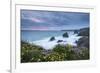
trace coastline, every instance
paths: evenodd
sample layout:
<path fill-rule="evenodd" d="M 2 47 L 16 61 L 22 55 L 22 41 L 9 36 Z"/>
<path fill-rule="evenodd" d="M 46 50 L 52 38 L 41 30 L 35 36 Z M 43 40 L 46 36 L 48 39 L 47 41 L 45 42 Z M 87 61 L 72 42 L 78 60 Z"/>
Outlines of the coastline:
<path fill-rule="evenodd" d="M 77 45 L 75 42 L 80 38 L 81 38 L 81 36 L 77 36 L 77 34 L 74 34 L 72 35 L 67 38 L 65 38 L 61 36 L 56 36 L 54 41 L 49 41 L 49 40 L 51 37 L 46 38 L 41 40 L 30 42 L 31 44 L 35 44 L 40 46 L 43 47 L 43 48 L 48 50 L 54 48 L 57 44 L 61 44 L 64 45 L 69 44 L 74 46 L 78 46 Z M 62 42 L 57 42 L 58 40 L 62 40 Z"/>

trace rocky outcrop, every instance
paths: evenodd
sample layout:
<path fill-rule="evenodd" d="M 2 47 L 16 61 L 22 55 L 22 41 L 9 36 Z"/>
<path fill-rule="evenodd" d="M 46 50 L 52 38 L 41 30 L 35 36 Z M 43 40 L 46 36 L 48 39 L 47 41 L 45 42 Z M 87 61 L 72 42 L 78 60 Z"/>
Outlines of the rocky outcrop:
<path fill-rule="evenodd" d="M 57 43 L 63 42 L 63 40 L 58 40 Z"/>
<path fill-rule="evenodd" d="M 82 47 L 90 48 L 89 47 L 89 37 L 85 37 L 87 36 L 81 38 L 76 42 L 77 44 L 77 46 Z"/>
<path fill-rule="evenodd" d="M 63 37 L 69 37 L 67 32 L 66 31 L 63 35 Z"/>
<path fill-rule="evenodd" d="M 74 34 L 78 34 L 78 30 L 74 30 Z"/>
<path fill-rule="evenodd" d="M 54 41 L 55 39 L 55 37 L 52 37 L 51 36 L 50 41 Z"/>
<path fill-rule="evenodd" d="M 82 29 L 79 30 L 78 36 L 89 36 L 89 28 L 84 28 Z"/>

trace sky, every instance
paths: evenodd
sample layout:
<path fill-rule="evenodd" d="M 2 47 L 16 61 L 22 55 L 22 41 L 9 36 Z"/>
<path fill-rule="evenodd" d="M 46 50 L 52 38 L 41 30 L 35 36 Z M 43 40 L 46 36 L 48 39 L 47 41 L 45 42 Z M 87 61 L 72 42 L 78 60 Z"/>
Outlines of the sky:
<path fill-rule="evenodd" d="M 72 12 L 68 12 L 54 11 L 46 11 L 32 10 L 21 10 L 21 30 L 67 30 L 78 29 L 86 27 L 89 27 L 89 13 Z"/>

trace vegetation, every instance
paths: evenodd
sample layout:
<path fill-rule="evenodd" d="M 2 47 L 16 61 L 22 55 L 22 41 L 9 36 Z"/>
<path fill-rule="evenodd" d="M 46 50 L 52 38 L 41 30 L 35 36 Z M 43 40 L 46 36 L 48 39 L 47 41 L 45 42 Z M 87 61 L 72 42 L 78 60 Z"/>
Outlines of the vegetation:
<path fill-rule="evenodd" d="M 21 41 L 21 62 L 29 62 L 34 61 L 32 62 L 39 61 L 39 59 L 43 56 L 41 50 L 42 52 L 43 48 L 39 46 L 27 43 L 28 42 Z"/>
<path fill-rule="evenodd" d="M 89 48 L 83 48 L 82 53 L 80 53 L 80 59 L 85 59 L 83 60 L 90 59 L 90 56 L 89 51 L 90 53 Z"/>
<path fill-rule="evenodd" d="M 48 50 L 46 50 L 39 46 L 32 44 L 31 44 L 27 42 L 21 41 L 21 61 L 22 63 L 31 62 L 43 62 L 54 61 L 58 61 L 73 60 L 80 60 L 81 59 L 82 60 L 89 59 L 89 49 L 85 48 L 78 48 L 82 51 L 80 52 L 78 52 L 72 49 L 75 48 L 73 46 L 68 44 L 66 45 L 61 45 L 59 44 L 54 47 L 51 51 L 51 52 L 48 53 Z M 45 50 L 47 53 L 44 53 Z"/>
<path fill-rule="evenodd" d="M 60 53 L 54 52 L 51 53 L 46 56 L 45 57 L 45 61 L 63 61 L 64 60 L 64 56 L 59 54 Z"/>

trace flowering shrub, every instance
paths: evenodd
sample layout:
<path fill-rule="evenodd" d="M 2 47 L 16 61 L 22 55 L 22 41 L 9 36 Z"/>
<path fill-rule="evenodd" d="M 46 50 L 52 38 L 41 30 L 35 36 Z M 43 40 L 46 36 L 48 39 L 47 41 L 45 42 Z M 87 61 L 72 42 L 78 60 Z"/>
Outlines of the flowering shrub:
<path fill-rule="evenodd" d="M 30 44 L 26 42 L 21 42 L 21 61 L 22 63 L 29 62 L 41 62 L 54 61 L 58 61 L 73 60 L 78 60 L 83 59 L 81 60 L 89 59 L 89 49 L 87 48 L 82 48 L 81 50 L 81 54 L 79 51 L 79 53 L 76 51 L 72 50 L 73 46 L 68 44 L 66 45 L 61 45 L 59 44 L 54 47 L 51 52 L 49 52 L 41 47 L 33 44 Z M 48 53 L 43 53 L 45 51 Z"/>

